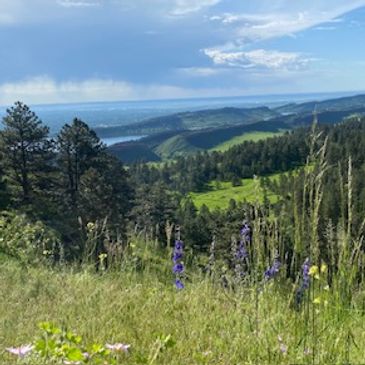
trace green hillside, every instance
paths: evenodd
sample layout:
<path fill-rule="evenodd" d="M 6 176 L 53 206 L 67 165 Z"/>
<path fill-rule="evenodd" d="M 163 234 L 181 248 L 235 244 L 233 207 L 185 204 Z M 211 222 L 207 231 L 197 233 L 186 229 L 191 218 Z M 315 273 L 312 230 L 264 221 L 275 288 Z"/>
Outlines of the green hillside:
<path fill-rule="evenodd" d="M 109 153 L 110 153 L 122 161 L 126 163 L 139 162 L 157 162 L 161 160 L 159 156 L 153 152 L 153 150 L 143 143 L 133 142 L 123 144 L 117 144 L 113 145 L 108 148 Z"/>
<path fill-rule="evenodd" d="M 282 135 L 284 132 L 265 132 L 259 131 L 257 132 L 251 132 L 245 133 L 239 136 L 237 136 L 210 149 L 212 151 L 219 151 L 223 152 L 235 145 L 240 144 L 246 141 L 250 141 L 254 142 L 265 139 L 273 137 Z"/>
<path fill-rule="evenodd" d="M 186 155 L 197 152 L 203 150 L 195 146 L 191 145 L 183 135 L 178 135 L 173 137 L 172 137 L 167 140 L 161 144 L 155 149 L 155 153 L 163 159 L 175 158 L 182 155 Z"/>
<path fill-rule="evenodd" d="M 116 144 L 110 147 L 111 152 L 125 162 L 142 161 L 156 161 L 161 158 L 164 159 L 172 159 L 184 155 L 188 155 L 199 151 L 210 150 L 227 142 L 232 146 L 247 140 L 257 140 L 282 134 L 282 130 L 287 129 L 287 125 L 283 122 L 279 120 L 272 121 L 270 120 L 250 124 L 199 130 L 192 130 L 172 131 L 155 134 L 141 139 L 137 142 L 127 142 Z M 236 141 L 230 142 L 234 137 L 239 137 Z M 244 135 L 250 135 L 246 140 Z"/>
<path fill-rule="evenodd" d="M 210 209 L 226 209 L 228 206 L 231 199 L 238 201 L 245 201 L 252 203 L 256 201 L 262 202 L 264 197 L 262 189 L 260 187 L 260 182 L 258 178 L 257 180 L 253 179 L 242 179 L 242 186 L 232 186 L 232 182 L 220 182 L 214 181 L 209 184 L 211 190 L 206 192 L 192 193 L 188 194 L 192 199 L 195 205 L 199 208 L 204 204 Z M 279 197 L 271 192 L 267 192 L 267 196 L 271 203 L 275 203 Z M 272 180 L 278 179 L 281 174 L 276 174 L 269 177 Z"/>

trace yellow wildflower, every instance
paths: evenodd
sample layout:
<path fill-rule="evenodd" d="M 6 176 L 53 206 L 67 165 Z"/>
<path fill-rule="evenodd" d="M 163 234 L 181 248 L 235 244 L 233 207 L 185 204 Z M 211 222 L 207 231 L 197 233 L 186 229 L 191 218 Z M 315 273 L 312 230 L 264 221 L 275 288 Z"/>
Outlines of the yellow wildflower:
<path fill-rule="evenodd" d="M 316 297 L 313 301 L 314 304 L 321 304 L 321 298 L 320 297 Z"/>
<path fill-rule="evenodd" d="M 326 264 L 324 263 L 321 264 L 320 272 L 322 273 L 326 273 L 328 268 Z"/>
<path fill-rule="evenodd" d="M 312 276 L 318 275 L 319 269 L 317 265 L 312 265 L 314 266 L 311 266 L 309 271 L 309 275 Z"/>

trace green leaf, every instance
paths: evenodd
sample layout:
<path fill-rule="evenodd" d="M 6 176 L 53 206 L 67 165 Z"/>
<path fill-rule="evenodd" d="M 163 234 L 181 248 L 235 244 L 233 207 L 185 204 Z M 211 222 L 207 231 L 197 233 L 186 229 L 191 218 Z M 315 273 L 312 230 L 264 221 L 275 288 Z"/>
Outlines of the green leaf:
<path fill-rule="evenodd" d="M 85 358 L 82 352 L 79 348 L 74 347 L 69 349 L 66 355 L 67 360 L 72 361 L 81 361 L 85 360 Z"/>
<path fill-rule="evenodd" d="M 71 342 L 76 344 L 80 344 L 82 341 L 82 337 L 76 334 L 71 332 L 67 332 L 66 335 L 66 339 Z"/>

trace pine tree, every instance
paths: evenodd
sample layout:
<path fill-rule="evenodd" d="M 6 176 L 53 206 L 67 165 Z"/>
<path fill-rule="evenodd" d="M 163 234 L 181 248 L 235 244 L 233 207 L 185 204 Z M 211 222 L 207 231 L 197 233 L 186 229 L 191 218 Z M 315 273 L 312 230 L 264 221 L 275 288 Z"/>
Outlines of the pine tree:
<path fill-rule="evenodd" d="M 103 151 L 105 151 L 105 147 L 96 135 L 94 131 L 90 130 L 87 124 L 76 118 L 71 125 L 67 124 L 63 127 L 58 136 L 57 141 L 58 158 L 57 161 L 61 176 L 60 187 L 61 185 L 61 195 L 63 202 L 69 210 L 73 211 L 77 216 L 78 212 L 78 205 L 81 176 L 90 168 L 94 168 L 97 170 L 100 165 L 98 158 Z"/>
<path fill-rule="evenodd" d="M 75 118 L 71 125 L 66 124 L 59 133 L 57 141 L 58 158 L 57 163 L 60 173 L 59 196 L 59 204 L 64 225 L 67 230 L 63 233 L 70 237 L 72 241 L 77 241 L 79 233 L 80 221 L 82 226 L 90 222 L 102 221 L 106 219 L 108 228 L 116 228 L 120 234 L 126 231 L 125 220 L 130 209 L 130 202 L 132 198 L 132 192 L 126 172 L 121 162 L 107 153 L 106 147 L 99 139 L 94 131 L 89 128 L 87 124 Z"/>
<path fill-rule="evenodd" d="M 52 170 L 52 160 L 54 156 L 53 143 L 48 137 L 49 130 L 28 106 L 20 102 L 16 102 L 14 106 L 7 110 L 7 113 L 2 121 L 5 128 L 0 133 L 0 149 L 2 165 L 9 183 L 13 199 L 17 205 L 24 206 L 29 206 L 35 204 L 40 204 L 40 199 L 45 196 L 50 187 L 49 175 Z"/>

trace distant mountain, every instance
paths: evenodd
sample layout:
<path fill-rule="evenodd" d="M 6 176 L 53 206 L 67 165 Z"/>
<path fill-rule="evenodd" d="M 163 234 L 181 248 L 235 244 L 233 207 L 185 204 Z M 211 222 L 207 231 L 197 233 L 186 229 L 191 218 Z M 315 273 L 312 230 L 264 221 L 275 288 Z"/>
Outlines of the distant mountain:
<path fill-rule="evenodd" d="M 316 110 L 317 112 L 330 111 L 335 111 L 352 109 L 363 108 L 365 107 L 365 95 L 357 95 L 353 96 L 332 99 L 321 101 L 314 101 L 297 104 L 295 103 L 288 104 L 274 109 L 276 111 L 280 113 L 297 113 L 295 114 L 304 113 L 310 113 Z"/>
<path fill-rule="evenodd" d="M 338 123 L 351 116 L 356 115 L 361 115 L 365 114 L 365 103 L 363 107 L 341 110 L 335 110 L 317 111 L 317 117 L 320 124 L 333 124 Z M 273 123 L 285 123 L 288 128 L 292 128 L 302 126 L 310 125 L 313 121 L 313 111 L 305 112 L 285 115 L 269 120 Z"/>
<path fill-rule="evenodd" d="M 236 125 L 249 124 L 264 120 L 267 120 L 279 116 L 279 113 L 267 107 L 243 108 L 226 107 L 226 108 L 204 110 L 198 111 L 177 113 L 170 115 L 148 119 L 144 121 L 124 126 L 119 126 L 100 128 L 95 128 L 96 133 L 102 138 L 130 135 L 149 135 L 169 131 L 195 130 L 200 129 L 213 128 Z"/>
<path fill-rule="evenodd" d="M 300 104 L 289 104 L 272 110 L 267 107 L 249 108 L 226 108 L 179 113 L 168 116 L 153 118 L 133 125 L 100 129 L 96 130 L 99 136 L 106 137 L 117 135 L 148 135 L 137 142 L 120 143 L 110 147 L 110 151 L 126 162 L 137 161 L 157 161 L 163 159 L 171 159 L 183 155 L 193 154 L 199 151 L 209 150 L 227 141 L 250 132 L 277 132 L 311 124 L 313 120 L 313 111 L 316 110 L 319 123 L 324 124 L 331 124 L 338 123 L 353 115 L 365 115 L 365 95 L 346 97 L 316 102 L 308 102 Z"/>

